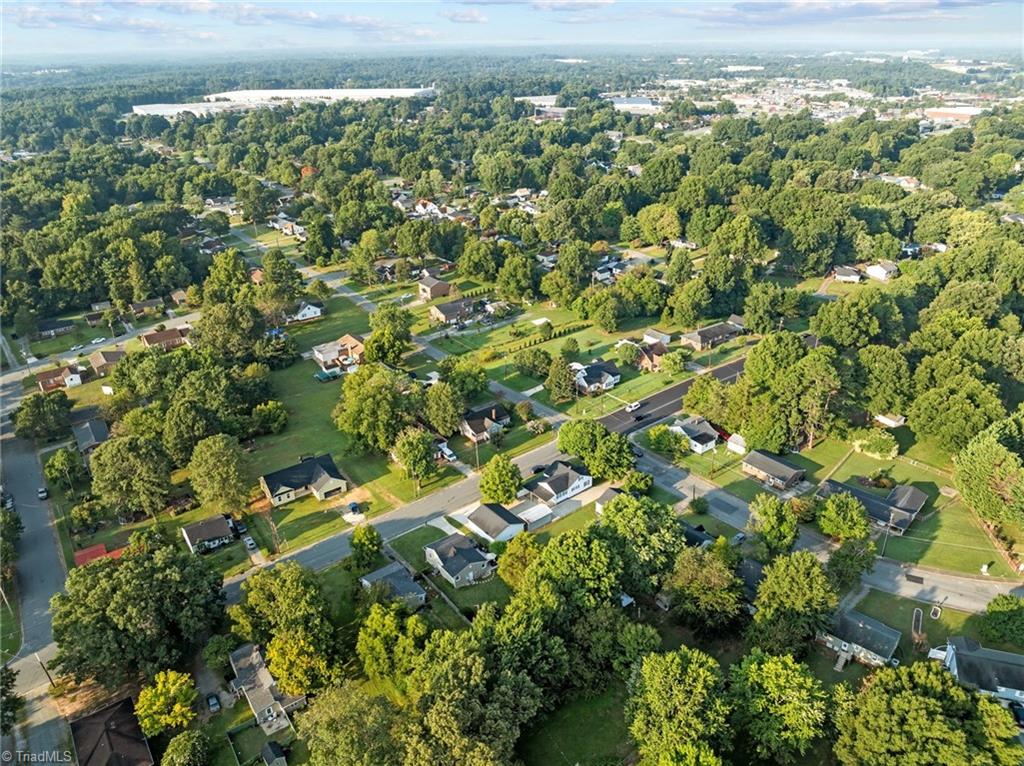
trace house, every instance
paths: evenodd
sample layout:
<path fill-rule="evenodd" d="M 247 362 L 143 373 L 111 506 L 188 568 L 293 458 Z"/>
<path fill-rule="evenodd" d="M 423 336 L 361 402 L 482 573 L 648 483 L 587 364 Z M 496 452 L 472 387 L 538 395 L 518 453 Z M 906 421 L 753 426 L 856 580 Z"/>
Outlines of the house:
<path fill-rule="evenodd" d="M 525 523 L 510 511 L 499 504 L 493 503 L 482 503 L 467 515 L 466 524 L 473 532 L 489 542 L 506 542 L 525 530 Z"/>
<path fill-rule="evenodd" d="M 135 714 L 131 698 L 125 698 L 100 710 L 71 722 L 70 726 L 75 756 L 74 762 L 82 766 L 153 766 L 155 760 Z"/>
<path fill-rule="evenodd" d="M 265 280 L 265 271 L 261 268 L 253 268 L 249 274 L 250 281 L 257 286 L 262 285 Z"/>
<path fill-rule="evenodd" d="M 527 531 L 533 531 L 540 528 L 553 521 L 554 517 L 550 507 L 542 503 L 536 503 L 531 501 L 527 501 L 519 504 L 511 510 L 524 523 Z"/>
<path fill-rule="evenodd" d="M 378 583 L 384 584 L 395 598 L 403 601 L 411 611 L 425 604 L 426 600 L 426 592 L 415 580 L 403 564 L 399 562 L 393 562 L 381 568 L 360 577 L 360 582 L 363 588 L 368 589 Z"/>
<path fill-rule="evenodd" d="M 431 306 L 428 313 L 432 322 L 439 324 L 453 324 L 461 321 L 471 316 L 473 312 L 474 302 L 473 298 L 462 298 L 449 302 Z"/>
<path fill-rule="evenodd" d="M 834 280 L 841 283 L 858 283 L 862 281 L 862 274 L 858 269 L 845 266 L 837 266 L 834 270 Z"/>
<path fill-rule="evenodd" d="M 902 535 L 911 525 L 928 500 L 928 496 L 920 490 L 910 485 L 897 485 L 883 498 L 857 486 L 832 480 L 825 480 L 819 487 L 816 494 L 819 498 L 826 498 L 834 494 L 848 493 L 863 504 L 871 520 L 877 525 L 884 528 L 897 535 Z"/>
<path fill-rule="evenodd" d="M 225 243 L 218 237 L 205 237 L 200 244 L 200 251 L 203 255 L 212 256 L 224 251 L 228 248 Z"/>
<path fill-rule="evenodd" d="M 87 358 L 94 374 L 98 377 L 104 377 L 110 373 L 114 367 L 126 354 L 122 351 L 115 350 L 111 351 L 95 351 Z"/>
<path fill-rule="evenodd" d="M 182 527 L 181 532 L 190 551 L 197 554 L 216 549 L 235 541 L 233 530 L 225 516 L 217 515 Z"/>
<path fill-rule="evenodd" d="M 103 419 L 93 418 L 73 426 L 73 430 L 77 449 L 87 461 L 92 452 L 101 444 L 109 438 L 109 430 Z"/>
<path fill-rule="evenodd" d="M 429 301 L 436 298 L 449 295 L 451 288 L 447 282 L 428 275 L 418 282 L 418 288 L 419 298 L 424 301 Z"/>
<path fill-rule="evenodd" d="M 335 497 L 347 491 L 347 483 L 336 466 L 332 457 L 328 453 L 317 456 L 308 456 L 300 459 L 298 463 L 286 468 L 261 476 L 259 481 L 265 495 L 275 507 L 312 493 L 320 501 Z"/>
<path fill-rule="evenodd" d="M 354 334 L 345 334 L 337 340 L 322 344 L 313 347 L 313 358 L 323 370 L 340 367 L 350 371 L 362 363 L 365 346 L 365 340 L 362 336 Z"/>
<path fill-rule="evenodd" d="M 460 432 L 475 444 L 489 441 L 494 434 L 504 429 L 511 421 L 511 416 L 504 406 L 495 402 L 469 411 L 465 414 L 460 426 Z"/>
<path fill-rule="evenodd" d="M 36 374 L 35 379 L 40 391 L 46 393 L 62 388 L 72 388 L 82 385 L 82 372 L 77 366 L 66 366 Z"/>
<path fill-rule="evenodd" d="M 103 321 L 104 316 L 103 312 L 91 312 L 84 315 L 83 318 L 86 323 L 89 327 L 98 327 Z"/>
<path fill-rule="evenodd" d="M 73 321 L 64 319 L 45 319 L 38 322 L 33 338 L 52 338 L 70 333 L 75 329 L 75 325 Z"/>
<path fill-rule="evenodd" d="M 683 345 L 698 351 L 712 349 L 745 333 L 746 328 L 741 319 L 734 316 L 725 321 L 710 325 L 682 335 L 680 340 Z"/>
<path fill-rule="evenodd" d="M 425 545 L 423 550 L 428 564 L 455 588 L 469 585 L 488 576 L 492 569 L 492 560 L 488 557 L 465 535 L 454 533 L 432 543 Z"/>
<path fill-rule="evenodd" d="M 879 414 L 874 416 L 874 420 L 887 428 L 898 428 L 904 425 L 906 421 L 905 416 L 888 413 L 890 414 Z"/>
<path fill-rule="evenodd" d="M 644 331 L 641 341 L 642 343 L 651 345 L 660 344 L 666 347 L 670 345 L 672 336 L 670 334 L 654 329 L 650 328 Z"/>
<path fill-rule="evenodd" d="M 299 305 L 295 313 L 291 315 L 287 318 L 286 323 L 290 324 L 311 321 L 322 317 L 324 313 L 324 304 L 318 301 L 303 301 Z"/>
<path fill-rule="evenodd" d="M 899 274 L 899 268 L 893 261 L 883 260 L 869 266 L 864 270 L 869 277 L 879 281 L 886 282 L 898 276 Z"/>
<path fill-rule="evenodd" d="M 282 747 L 280 743 L 274 740 L 268 740 L 263 746 L 260 753 L 261 757 L 265 766 L 287 766 L 287 760 L 284 748 Z"/>
<path fill-rule="evenodd" d="M 621 495 L 625 494 L 623 490 L 618 488 L 609 487 L 599 496 L 595 502 L 595 512 L 598 516 L 602 515 L 606 506 L 611 502 Z"/>
<path fill-rule="evenodd" d="M 728 439 L 726 443 L 727 449 L 732 452 L 741 455 L 747 454 L 747 447 L 744 437 L 738 433 L 733 433 Z"/>
<path fill-rule="evenodd" d="M 189 335 L 190 331 L 190 327 L 181 327 L 179 328 L 172 328 L 160 331 L 156 331 L 142 335 L 141 339 L 143 347 L 147 349 L 156 348 L 166 351 L 185 345 L 190 345 Z"/>
<path fill-rule="evenodd" d="M 74 565 L 77 567 L 83 566 L 93 561 L 108 558 L 118 560 L 124 553 L 126 548 L 117 548 L 112 551 L 108 551 L 105 543 L 98 543 L 94 545 L 74 552 Z"/>
<path fill-rule="evenodd" d="M 868 666 L 879 667 L 891 663 L 902 636 L 901 632 L 853 610 L 844 610 L 836 613 L 829 629 L 818 633 L 816 640 L 846 659 L 853 659 Z"/>
<path fill-rule="evenodd" d="M 705 418 L 698 416 L 691 416 L 682 420 L 677 419 L 668 429 L 674 433 L 680 434 L 688 440 L 690 450 L 697 454 L 704 454 L 714 449 L 717 444 L 718 434 L 714 428 Z"/>
<path fill-rule="evenodd" d="M 901 244 L 900 252 L 901 258 L 916 258 L 920 256 L 922 251 L 922 247 L 919 243 L 911 242 Z"/>
<path fill-rule="evenodd" d="M 985 694 L 1013 702 L 1024 702 L 1024 655 L 986 648 L 970 638 L 960 636 L 948 638 L 945 651 L 938 654 L 945 666 L 961 684 Z"/>
<path fill-rule="evenodd" d="M 170 293 L 169 298 L 172 304 L 179 307 L 188 304 L 188 297 L 186 291 L 183 289 L 177 289 Z"/>
<path fill-rule="evenodd" d="M 661 361 L 665 354 L 669 352 L 667 345 L 659 341 L 651 343 L 645 341 L 638 345 L 638 353 L 636 363 L 638 368 L 644 371 L 652 372 L 656 372 L 660 370 Z"/>
<path fill-rule="evenodd" d="M 784 490 L 791 488 L 804 479 L 805 473 L 804 469 L 794 465 L 776 456 L 760 450 L 751 450 L 744 458 L 741 464 L 741 470 L 748 475 L 772 488 Z"/>
<path fill-rule="evenodd" d="M 230 664 L 235 675 L 230 684 L 231 689 L 238 698 L 244 695 L 257 721 L 264 733 L 269 735 L 291 726 L 288 713 L 305 706 L 306 702 L 305 695 L 294 696 L 286 695 L 279 689 L 258 648 L 254 644 L 246 643 L 229 654 Z"/>
<path fill-rule="evenodd" d="M 575 371 L 575 384 L 578 390 L 588 395 L 597 394 L 610 390 L 621 381 L 621 373 L 613 361 L 596 360 L 586 365 L 575 363 L 569 366 Z"/>
<path fill-rule="evenodd" d="M 578 494 L 590 488 L 593 484 L 593 477 L 584 469 L 575 467 L 567 462 L 556 460 L 550 464 L 535 478 L 525 484 L 524 489 L 538 501 L 553 506 Z"/>
<path fill-rule="evenodd" d="M 702 525 L 695 526 L 685 521 L 681 521 L 685 545 L 692 547 L 707 548 L 714 544 L 716 538 L 708 533 Z"/>
<path fill-rule="evenodd" d="M 101 301 L 90 304 L 91 311 L 96 312 L 102 312 L 108 310 L 112 308 L 112 303 L 109 301 Z"/>
<path fill-rule="evenodd" d="M 162 311 L 164 307 L 164 303 L 162 298 L 155 298 L 142 301 L 134 302 L 129 305 L 130 310 L 135 317 L 139 317 L 147 312 L 154 311 Z"/>

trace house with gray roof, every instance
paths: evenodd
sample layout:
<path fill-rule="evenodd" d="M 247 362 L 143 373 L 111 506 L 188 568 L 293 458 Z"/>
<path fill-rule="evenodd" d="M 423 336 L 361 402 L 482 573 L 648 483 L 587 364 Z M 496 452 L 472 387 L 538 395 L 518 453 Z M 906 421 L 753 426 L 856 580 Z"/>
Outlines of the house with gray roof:
<path fill-rule="evenodd" d="M 228 521 L 228 517 L 217 515 L 182 527 L 181 531 L 187 546 L 192 553 L 201 553 L 219 548 L 229 544 L 235 540 L 232 528 Z"/>
<path fill-rule="evenodd" d="M 714 348 L 745 333 L 746 329 L 742 319 L 733 314 L 727 321 L 716 323 L 682 335 L 680 341 L 682 345 L 689 347 L 696 351 L 706 350 Z"/>
<path fill-rule="evenodd" d="M 461 534 L 455 533 L 424 546 L 424 555 L 429 565 L 455 588 L 464 587 L 486 578 L 493 571 L 492 558 L 484 554 L 471 539 Z"/>
<path fill-rule="evenodd" d="M 805 470 L 775 455 L 759 450 L 752 450 L 743 458 L 741 469 L 744 473 L 772 488 L 780 490 L 790 489 L 805 478 Z"/>
<path fill-rule="evenodd" d="M 498 432 L 502 430 L 511 423 L 510 413 L 502 404 L 495 402 L 469 410 L 465 414 L 460 424 L 460 432 L 472 442 L 477 444 L 488 441 Z"/>
<path fill-rule="evenodd" d="M 676 419 L 673 424 L 669 426 L 669 430 L 682 436 L 687 440 L 690 450 L 697 454 L 703 454 L 714 449 L 717 444 L 719 436 L 717 431 L 705 418 L 698 416 L 691 416 L 684 419 Z"/>
<path fill-rule="evenodd" d="M 74 425 L 73 430 L 77 449 L 86 461 L 95 449 L 109 438 L 109 430 L 105 422 L 99 418 L 93 418 L 85 422 Z"/>
<path fill-rule="evenodd" d="M 420 584 L 415 581 L 410 573 L 402 563 L 396 561 L 360 577 L 360 583 L 364 589 L 368 589 L 379 583 L 383 583 L 394 597 L 404 602 L 409 609 L 413 610 L 425 604 L 426 598 L 426 592 Z"/>
<path fill-rule="evenodd" d="M 1012 702 L 1024 703 L 1024 655 L 986 648 L 972 639 L 961 636 L 948 638 L 943 663 L 959 682 L 982 693 Z"/>
<path fill-rule="evenodd" d="M 494 503 L 482 503 L 466 516 L 466 525 L 476 534 L 488 542 L 506 542 L 525 530 L 525 522 L 502 505 Z"/>
<path fill-rule="evenodd" d="M 838 654 L 870 666 L 878 667 L 891 663 L 895 654 L 902 636 L 901 632 L 854 610 L 836 612 L 829 630 L 818 633 L 817 640 Z"/>
<path fill-rule="evenodd" d="M 872 521 L 880 527 L 888 527 L 889 531 L 901 536 L 911 525 L 928 500 L 928 496 L 922 491 L 911 485 L 897 485 L 885 496 L 880 496 L 853 484 L 826 479 L 820 486 L 817 492 L 818 498 L 826 498 L 832 495 L 844 493 L 849 494 L 862 503 Z"/>
<path fill-rule="evenodd" d="M 312 493 L 320 501 L 340 495 L 347 491 L 347 483 L 329 454 L 324 455 L 304 457 L 296 464 L 260 477 L 260 485 L 266 496 L 275 507 Z"/>
<path fill-rule="evenodd" d="M 532 479 L 524 485 L 524 489 L 538 501 L 544 503 L 549 506 L 553 506 L 578 494 L 593 486 L 593 477 L 583 468 L 578 468 L 569 463 L 562 461 L 554 461 L 546 467 L 536 478 Z"/>
<path fill-rule="evenodd" d="M 235 675 L 229 686 L 237 698 L 245 697 L 259 725 L 265 734 L 269 735 L 291 726 L 289 713 L 306 705 L 306 695 L 286 695 L 281 691 L 269 670 L 259 649 L 255 644 L 246 643 L 229 654 L 230 665 Z"/>
<path fill-rule="evenodd" d="M 599 394 L 612 389 L 621 381 L 621 373 L 614 362 L 603 360 L 597 360 L 585 365 L 577 363 L 571 365 L 575 375 L 575 385 L 580 392 L 587 394 Z"/>

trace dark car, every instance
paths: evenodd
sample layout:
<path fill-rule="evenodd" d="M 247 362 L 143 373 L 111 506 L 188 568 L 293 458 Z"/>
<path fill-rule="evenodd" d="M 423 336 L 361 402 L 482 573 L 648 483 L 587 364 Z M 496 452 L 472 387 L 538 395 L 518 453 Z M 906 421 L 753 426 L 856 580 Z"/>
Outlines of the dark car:
<path fill-rule="evenodd" d="M 208 709 L 212 713 L 218 713 L 221 709 L 221 704 L 219 698 L 216 694 L 209 694 L 206 699 Z"/>
<path fill-rule="evenodd" d="M 353 513 L 360 513 L 360 508 L 359 503 L 353 501 L 348 504 L 348 512 Z"/>
<path fill-rule="evenodd" d="M 631 446 L 631 451 L 634 457 L 638 458 L 642 458 L 644 456 L 644 452 L 639 448 L 635 446 Z"/>
<path fill-rule="evenodd" d="M 647 416 L 648 415 L 640 413 L 642 414 L 637 414 L 633 416 L 633 421 L 635 422 L 639 422 L 645 420 Z"/>
<path fill-rule="evenodd" d="M 547 467 L 543 465 L 534 465 L 531 469 L 531 474 L 535 474 L 543 472 Z"/>
<path fill-rule="evenodd" d="M 1014 702 L 1010 702 L 1010 710 L 1017 724 L 1020 728 L 1024 729 L 1024 703 Z"/>

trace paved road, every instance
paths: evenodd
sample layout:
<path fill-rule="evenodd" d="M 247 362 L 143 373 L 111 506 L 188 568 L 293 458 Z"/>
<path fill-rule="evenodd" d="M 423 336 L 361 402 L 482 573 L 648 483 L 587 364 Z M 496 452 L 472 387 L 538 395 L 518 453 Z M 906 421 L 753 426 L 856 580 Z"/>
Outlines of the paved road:
<path fill-rule="evenodd" d="M 65 747 L 66 726 L 48 695 L 48 681 L 40 663 L 50 661 L 57 650 L 52 638 L 49 604 L 51 596 L 64 588 L 65 573 L 48 504 L 37 499 L 36 492 L 43 480 L 34 444 L 14 436 L 10 416 L 23 395 L 20 376 L 8 374 L 2 385 L 0 407 L 3 422 L 0 437 L 4 488 L 13 494 L 16 508 L 24 525 L 17 566 L 17 583 L 21 614 L 23 642 L 20 652 L 10 664 L 18 672 L 17 691 L 27 699 L 26 722 L 18 727 L 13 737 L 5 738 L 2 744 L 3 753 L 19 752 L 38 754 L 59 752 Z"/>

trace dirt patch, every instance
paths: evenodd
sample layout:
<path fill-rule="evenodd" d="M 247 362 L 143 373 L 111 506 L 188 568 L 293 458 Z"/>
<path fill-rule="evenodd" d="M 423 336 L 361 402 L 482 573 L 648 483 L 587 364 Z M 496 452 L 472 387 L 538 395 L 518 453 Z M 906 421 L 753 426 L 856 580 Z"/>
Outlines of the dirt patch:
<path fill-rule="evenodd" d="M 51 697 L 61 714 L 69 720 L 76 719 L 101 709 L 126 697 L 136 698 L 141 687 L 137 682 L 123 684 L 115 689 L 111 690 L 92 680 L 77 684 L 69 677 L 57 678 Z"/>

